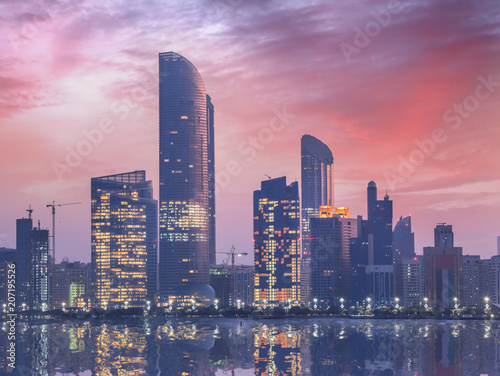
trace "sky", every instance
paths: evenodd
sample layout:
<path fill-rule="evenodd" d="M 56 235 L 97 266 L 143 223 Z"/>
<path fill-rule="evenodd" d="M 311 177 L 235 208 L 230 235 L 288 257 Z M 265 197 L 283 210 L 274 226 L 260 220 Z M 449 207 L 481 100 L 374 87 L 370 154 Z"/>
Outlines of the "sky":
<path fill-rule="evenodd" d="M 176 1 L 58 0 L 0 1 L 0 247 L 15 247 L 15 219 L 27 216 L 26 210 L 31 204 L 35 221 L 40 220 L 42 227 L 51 228 L 50 202 L 75 204 L 56 208 L 56 259 L 90 261 L 90 177 L 145 169 L 158 194 L 158 52 L 174 51 L 188 58 L 198 69 L 215 106 L 217 251 L 225 252 L 234 244 L 238 251 L 251 253 L 237 261 L 252 263 L 252 193 L 267 176 L 286 176 L 289 183 L 300 179 L 300 139 L 303 134 L 315 135 L 331 148 L 335 161 L 335 206 L 349 206 L 351 216 L 366 215 L 366 185 L 373 179 L 379 188 L 379 200 L 387 193 L 394 204 L 394 224 L 399 217 L 411 214 L 417 253 L 433 243 L 433 227 L 440 222 L 454 225 L 455 245 L 464 247 L 464 254 L 478 254 L 485 258 L 495 255 L 500 218 L 500 2 L 451 0 L 387 1 L 361 0 L 315 1 L 234 0 Z"/>

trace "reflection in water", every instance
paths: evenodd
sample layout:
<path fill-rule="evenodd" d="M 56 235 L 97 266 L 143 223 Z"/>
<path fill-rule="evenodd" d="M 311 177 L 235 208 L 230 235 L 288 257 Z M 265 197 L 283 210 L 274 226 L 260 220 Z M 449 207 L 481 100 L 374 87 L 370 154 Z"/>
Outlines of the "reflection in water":
<path fill-rule="evenodd" d="M 191 319 L 168 319 L 142 320 L 119 322 L 75 322 L 40 324 L 19 323 L 17 329 L 17 375 L 194 375 L 198 376 L 221 375 L 256 375 L 260 376 L 325 375 L 500 375 L 500 331 L 498 322 L 484 321 L 414 321 L 315 319 L 273 320 Z M 0 333 L 0 351 L 5 352 L 7 326 Z M 2 355 L 0 373 L 8 372 Z"/>

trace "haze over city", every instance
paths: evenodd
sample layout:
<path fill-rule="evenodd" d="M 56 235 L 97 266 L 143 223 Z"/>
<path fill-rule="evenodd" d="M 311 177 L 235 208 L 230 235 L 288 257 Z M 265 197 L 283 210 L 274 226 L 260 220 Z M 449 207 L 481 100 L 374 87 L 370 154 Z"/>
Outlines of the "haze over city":
<path fill-rule="evenodd" d="M 252 193 L 268 176 L 300 180 L 300 138 L 304 133 L 318 137 L 331 148 L 335 161 L 335 206 L 349 206 L 351 216 L 366 215 L 366 185 L 371 179 L 377 183 L 380 199 L 386 188 L 394 204 L 394 219 L 411 214 L 418 253 L 433 242 L 433 228 L 438 221 L 454 225 L 455 244 L 464 248 L 464 254 L 493 255 L 496 250 L 500 201 L 498 108 L 500 103 L 499 4 L 483 1 L 472 2 L 342 1 L 331 4 L 327 2 L 228 1 L 214 0 L 202 5 L 195 1 L 140 2 L 124 5 L 117 2 L 77 1 L 42 2 L 26 4 L 8 0 L 1 3 L 0 76 L 0 137 L 2 189 L 0 228 L 0 247 L 15 247 L 15 219 L 24 216 L 30 203 L 43 227 L 51 227 L 51 211 L 45 204 L 79 202 L 83 204 L 57 208 L 57 257 L 90 262 L 90 177 L 145 169 L 158 197 L 158 51 L 175 51 L 187 57 L 198 69 L 215 106 L 215 162 L 217 189 L 217 250 L 226 251 L 234 244 L 239 251 L 252 251 Z"/>

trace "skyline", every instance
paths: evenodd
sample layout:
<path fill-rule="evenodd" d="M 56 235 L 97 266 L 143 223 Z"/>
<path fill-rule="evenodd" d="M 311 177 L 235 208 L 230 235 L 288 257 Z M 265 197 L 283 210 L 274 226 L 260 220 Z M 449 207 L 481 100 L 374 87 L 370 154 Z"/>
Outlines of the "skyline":
<path fill-rule="evenodd" d="M 25 216 L 29 203 L 34 209 L 33 219 L 41 219 L 42 228 L 50 228 L 51 216 L 46 204 L 82 201 L 82 205 L 57 209 L 57 259 L 90 261 L 90 177 L 144 169 L 154 184 L 154 197 L 158 200 L 158 51 L 175 51 L 189 59 L 198 69 L 216 108 L 215 122 L 217 193 L 217 251 L 227 251 L 233 243 L 240 252 L 252 251 L 252 193 L 266 177 L 286 176 L 289 181 L 300 180 L 300 137 L 307 133 L 322 140 L 332 151 L 335 162 L 334 186 L 336 206 L 349 206 L 351 215 L 366 214 L 365 188 L 374 179 L 382 195 L 386 187 L 394 206 L 394 220 L 411 214 L 417 254 L 422 254 L 422 248 L 433 244 L 433 227 L 441 221 L 453 225 L 456 246 L 464 247 L 464 254 L 479 254 L 484 258 L 496 254 L 496 235 L 500 235 L 498 207 L 500 203 L 498 170 L 500 130 L 495 128 L 500 100 L 500 81 L 498 41 L 500 5 L 479 2 L 454 4 L 413 3 L 399 2 L 403 9 L 388 7 L 387 2 L 371 1 L 331 5 L 320 1 L 308 7 L 296 1 L 285 7 L 272 2 L 213 2 L 207 7 L 192 7 L 199 2 L 172 2 L 172 10 L 155 6 L 133 10 L 69 1 L 44 8 L 44 1 L 33 9 L 10 2 L 0 5 L 3 14 L 13 14 L 1 21 L 7 32 L 0 41 L 3 92 L 0 96 L 1 140 L 2 159 L 12 161 L 1 165 L 3 193 L 0 223 L 0 246 L 15 247 L 15 219 Z M 390 14 L 390 20 L 365 46 L 346 56 L 346 45 L 355 46 L 356 28 L 364 29 L 377 19 L 372 14 Z M 398 166 L 418 149 L 417 142 L 435 137 L 424 162 L 406 177 L 397 175 Z M 96 137 L 88 155 L 57 174 L 53 163 L 65 164 L 68 153 L 89 137 L 95 137 L 100 125 L 102 140 Z M 394 173 L 398 179 L 391 188 L 387 172 Z M 96 26 L 90 31 L 79 23 L 84 20 Z M 471 109 L 467 113 L 454 105 L 460 103 Z M 262 150 L 252 144 L 252 137 L 256 137 Z M 250 264 L 251 257 L 239 259 Z"/>

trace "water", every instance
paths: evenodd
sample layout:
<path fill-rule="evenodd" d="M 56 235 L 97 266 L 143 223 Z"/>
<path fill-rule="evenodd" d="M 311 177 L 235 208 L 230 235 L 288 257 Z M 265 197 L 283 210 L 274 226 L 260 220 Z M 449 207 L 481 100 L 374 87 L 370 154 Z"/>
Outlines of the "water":
<path fill-rule="evenodd" d="M 217 375 L 414 375 L 500 375 L 500 322 L 491 321 L 363 320 L 337 319 L 253 320 L 227 319 L 174 319 L 159 318 L 152 320 L 141 319 L 116 322 L 18 323 L 16 336 L 17 366 L 14 375 L 121 375 Z M 7 371 L 5 361 L 6 325 L 0 336 L 0 375 Z"/>

